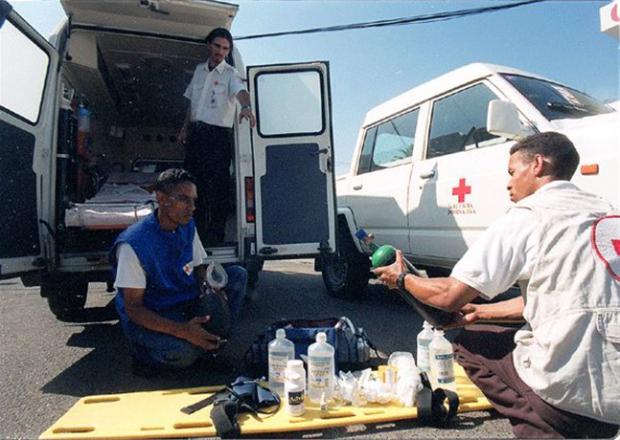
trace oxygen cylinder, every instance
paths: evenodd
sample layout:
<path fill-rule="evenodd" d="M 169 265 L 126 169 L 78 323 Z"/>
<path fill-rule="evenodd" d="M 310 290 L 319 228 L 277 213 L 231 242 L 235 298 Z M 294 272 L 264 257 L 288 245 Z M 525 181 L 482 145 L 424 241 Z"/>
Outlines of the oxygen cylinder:
<path fill-rule="evenodd" d="M 90 144 L 91 140 L 90 136 L 91 130 L 91 112 L 87 107 L 83 100 L 79 104 L 77 111 L 77 125 L 76 150 L 78 163 L 76 181 L 76 191 L 80 200 L 85 197 L 88 181 L 88 177 L 84 169 L 88 165 L 90 153 Z"/>

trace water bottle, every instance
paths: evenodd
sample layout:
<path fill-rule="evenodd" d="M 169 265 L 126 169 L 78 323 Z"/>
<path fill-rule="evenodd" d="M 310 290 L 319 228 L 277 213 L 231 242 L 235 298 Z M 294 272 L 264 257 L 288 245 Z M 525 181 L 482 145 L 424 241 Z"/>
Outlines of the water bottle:
<path fill-rule="evenodd" d="M 286 411 L 289 415 L 296 416 L 300 416 L 304 414 L 305 410 L 305 400 L 306 374 L 302 360 L 288 360 L 285 372 L 285 381 L 284 390 Z"/>
<path fill-rule="evenodd" d="M 428 372 L 430 368 L 429 365 L 429 345 L 433 337 L 433 332 L 432 327 L 430 323 L 424 320 L 423 325 L 423 329 L 417 336 L 417 365 L 420 372 Z"/>
<path fill-rule="evenodd" d="M 333 386 L 335 369 L 334 368 L 334 355 L 335 351 L 333 346 L 326 342 L 326 335 L 323 331 L 316 334 L 316 342 L 312 344 L 308 347 L 308 395 L 312 402 L 317 403 L 321 403 L 321 396 L 326 401 L 332 398 L 333 391 Z"/>
<path fill-rule="evenodd" d="M 431 383 L 434 388 L 440 387 L 447 390 L 456 391 L 456 385 L 454 371 L 454 353 L 451 343 L 445 338 L 443 330 L 435 330 L 433 337 L 429 345 L 430 367 Z"/>
<path fill-rule="evenodd" d="M 268 359 L 269 381 L 269 386 L 272 391 L 277 393 L 282 397 L 284 393 L 285 373 L 288 361 L 294 359 L 294 343 L 287 339 L 286 338 L 285 329 L 276 329 L 276 338 L 271 341 L 268 345 Z"/>

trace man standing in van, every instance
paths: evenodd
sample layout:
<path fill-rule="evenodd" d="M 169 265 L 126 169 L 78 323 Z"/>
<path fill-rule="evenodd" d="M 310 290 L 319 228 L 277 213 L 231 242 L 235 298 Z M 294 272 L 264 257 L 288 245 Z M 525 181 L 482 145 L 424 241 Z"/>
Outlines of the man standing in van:
<path fill-rule="evenodd" d="M 190 102 L 185 121 L 179 133 L 179 141 L 186 146 L 184 167 L 196 177 L 198 196 L 195 217 L 198 232 L 208 245 L 223 243 L 225 228 L 230 202 L 230 174 L 229 170 L 234 146 L 233 135 L 234 116 L 237 100 L 240 104 L 239 122 L 246 118 L 254 128 L 255 118 L 251 108 L 250 96 L 238 71 L 225 61 L 233 47 L 233 40 L 229 31 L 223 28 L 216 28 L 210 32 L 206 39 L 209 56 L 207 62 L 198 65 L 184 95 Z"/>
<path fill-rule="evenodd" d="M 133 373 L 140 376 L 148 376 L 168 368 L 185 368 L 210 352 L 220 348 L 223 333 L 228 333 L 239 315 L 246 290 L 247 272 L 240 266 L 226 267 L 228 282 L 223 292 L 205 294 L 206 268 L 203 263 L 206 253 L 198 237 L 192 216 L 194 211 L 197 194 L 193 176 L 183 169 L 169 169 L 159 175 L 155 188 L 158 206 L 155 212 L 122 232 L 116 240 L 109 255 L 113 268 L 117 293 L 115 301 L 122 328 L 130 343 L 133 353 Z M 221 295 L 228 301 L 218 301 Z"/>
<path fill-rule="evenodd" d="M 515 205 L 491 226 L 454 267 L 450 277 L 425 279 L 406 273 L 400 251 L 393 265 L 375 270 L 380 280 L 392 288 L 398 288 L 424 302 L 444 310 L 461 310 L 463 318 L 457 325 L 468 325 L 454 341 L 456 359 L 497 410 L 509 419 L 517 438 L 582 437 L 610 438 L 615 435 L 620 424 L 620 215 L 611 213 L 614 208 L 596 195 L 584 192 L 569 182 L 579 164 L 579 154 L 565 135 L 550 132 L 533 135 L 515 144 L 510 151 L 508 192 Z M 510 288 L 516 282 L 520 283 L 522 296 L 493 304 L 471 304 L 478 295 L 490 299 Z M 525 325 L 519 329 L 479 323 L 470 325 L 479 320 L 525 319 Z"/>

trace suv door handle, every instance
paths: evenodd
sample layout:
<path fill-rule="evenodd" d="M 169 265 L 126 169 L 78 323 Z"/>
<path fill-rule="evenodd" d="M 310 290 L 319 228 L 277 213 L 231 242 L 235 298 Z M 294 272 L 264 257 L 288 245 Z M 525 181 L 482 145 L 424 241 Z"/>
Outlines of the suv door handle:
<path fill-rule="evenodd" d="M 357 184 L 352 187 L 353 190 L 361 190 L 363 188 L 363 184 Z"/>
<path fill-rule="evenodd" d="M 435 177 L 435 170 L 429 170 L 431 171 L 421 173 L 419 176 L 420 178 L 424 179 L 428 179 L 433 177 L 434 175 Z"/>

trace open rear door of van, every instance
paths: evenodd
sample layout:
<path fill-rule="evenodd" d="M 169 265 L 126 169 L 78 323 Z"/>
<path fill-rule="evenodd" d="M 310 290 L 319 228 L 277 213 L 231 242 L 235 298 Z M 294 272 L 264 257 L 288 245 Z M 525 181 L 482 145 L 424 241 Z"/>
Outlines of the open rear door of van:
<path fill-rule="evenodd" d="M 328 62 L 313 62 L 304 64 L 253 66 L 248 68 L 248 81 L 252 102 L 257 118 L 257 124 L 252 133 L 256 213 L 256 241 L 258 254 L 265 259 L 298 256 L 313 256 L 323 252 L 333 252 L 335 248 L 335 183 L 334 179 L 329 70 Z"/>
<path fill-rule="evenodd" d="M 218 27 L 230 28 L 239 6 L 219 1 L 201 0 L 177 0 L 171 1 L 147 0 L 60 0 L 67 15 L 71 17 L 71 26 L 114 30 L 146 35 L 165 36 L 203 40 L 211 29 Z"/>
<path fill-rule="evenodd" d="M 50 107 L 55 96 L 55 85 L 57 76 L 58 56 L 56 50 L 18 15 L 6 1 L 0 0 L 0 209 L 0 279 L 11 277 L 40 268 L 42 249 L 39 233 L 40 206 L 38 200 L 45 178 L 50 178 L 48 169 L 55 112 L 43 110 Z"/>

